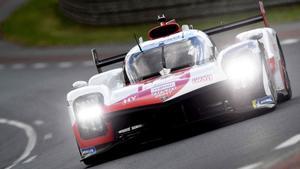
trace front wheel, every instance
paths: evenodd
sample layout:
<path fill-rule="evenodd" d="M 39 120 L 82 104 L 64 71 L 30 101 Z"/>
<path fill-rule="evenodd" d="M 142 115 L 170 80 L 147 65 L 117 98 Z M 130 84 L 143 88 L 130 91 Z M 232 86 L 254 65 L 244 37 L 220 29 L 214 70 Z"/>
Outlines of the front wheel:
<path fill-rule="evenodd" d="M 284 85 L 285 83 L 285 88 L 287 92 L 287 94 L 285 95 L 280 96 L 279 98 L 280 102 L 286 101 L 291 99 L 292 95 L 291 85 L 290 84 L 290 80 L 287 72 L 285 68 L 284 69 L 284 79 L 285 79 L 284 83 L 285 81 Z"/>
<path fill-rule="evenodd" d="M 83 159 L 82 161 L 85 165 L 89 166 L 95 164 L 96 162 L 94 158 L 86 158 L 88 159 Z"/>
<path fill-rule="evenodd" d="M 280 54 L 281 66 L 281 70 L 283 78 L 284 85 L 286 93 L 287 94 L 279 94 L 278 98 L 279 102 L 283 102 L 291 99 L 292 95 L 292 91 L 289 77 L 286 67 L 286 64 L 282 48 L 279 40 L 277 36 L 276 37 L 276 38 Z"/>

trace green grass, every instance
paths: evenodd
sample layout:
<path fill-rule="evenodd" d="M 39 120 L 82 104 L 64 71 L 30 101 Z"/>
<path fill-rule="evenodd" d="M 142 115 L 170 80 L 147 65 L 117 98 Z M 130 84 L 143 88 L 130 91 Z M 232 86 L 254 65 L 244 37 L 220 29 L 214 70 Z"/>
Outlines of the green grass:
<path fill-rule="evenodd" d="M 59 11 L 58 4 L 58 0 L 30 0 L 0 25 L 0 29 L 1 33 L 7 40 L 25 45 L 34 46 L 74 45 L 107 43 L 122 43 L 132 41 L 134 32 L 145 37 L 148 29 L 157 23 L 149 24 L 145 24 L 122 26 L 104 27 L 106 26 L 91 26 L 79 24 L 68 19 Z M 277 23 L 300 20 L 300 4 L 294 5 L 279 7 L 274 7 L 270 9 L 267 9 L 269 19 L 271 23 Z M 215 26 L 221 23 L 227 23 L 244 17 L 248 17 L 254 12 L 244 12 L 244 13 L 225 15 L 218 17 L 212 17 L 200 20 L 193 21 L 196 28 L 207 28 L 211 26 Z M 184 21 L 179 22 L 184 24 Z"/>

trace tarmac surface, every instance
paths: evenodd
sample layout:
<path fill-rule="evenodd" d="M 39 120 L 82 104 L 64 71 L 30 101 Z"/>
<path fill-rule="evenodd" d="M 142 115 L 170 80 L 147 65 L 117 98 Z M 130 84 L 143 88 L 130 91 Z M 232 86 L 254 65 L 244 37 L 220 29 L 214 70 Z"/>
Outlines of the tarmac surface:
<path fill-rule="evenodd" d="M 0 45 L 0 87 L 1 91 L 0 100 L 0 168 L 12 169 L 64 169 L 87 168 L 84 164 L 80 163 L 80 158 L 72 132 L 66 105 L 65 95 L 71 88 L 72 83 L 77 80 L 86 80 L 97 71 L 90 60 L 89 49 L 94 46 L 49 48 L 45 49 L 35 48 L 28 48 L 2 41 Z M 229 118 L 224 121 L 214 121 L 199 125 L 197 130 L 185 132 L 189 134 L 183 134 L 163 140 L 159 140 L 146 145 L 132 145 L 118 151 L 107 160 L 88 168 L 99 169 L 103 168 L 108 169 L 151 169 L 155 168 L 164 169 L 200 169 L 227 169 L 240 168 L 244 169 L 259 168 L 299 168 L 300 164 L 300 69 L 300 56 L 299 52 L 300 42 L 300 23 L 289 23 L 275 27 L 279 32 L 285 55 L 293 91 L 293 99 L 281 104 L 273 111 L 261 114 L 245 115 L 245 118 Z M 110 50 L 115 48 L 119 50 L 128 49 L 129 45 L 99 45 L 107 55 L 111 55 Z M 227 39 L 227 35 L 220 37 L 213 37 L 220 43 L 218 39 Z"/>

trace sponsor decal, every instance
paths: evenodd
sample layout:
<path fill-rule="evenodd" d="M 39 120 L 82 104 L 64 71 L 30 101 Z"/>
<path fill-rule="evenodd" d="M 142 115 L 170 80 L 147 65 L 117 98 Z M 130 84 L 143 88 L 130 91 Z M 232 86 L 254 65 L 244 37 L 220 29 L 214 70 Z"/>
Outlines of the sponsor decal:
<path fill-rule="evenodd" d="M 141 128 L 145 125 L 142 124 L 137 124 L 139 125 L 136 125 L 126 128 L 119 130 L 118 133 L 121 134 L 131 131 Z"/>
<path fill-rule="evenodd" d="M 170 97 L 166 96 L 161 96 L 160 99 L 163 103 L 165 101 Z"/>
<path fill-rule="evenodd" d="M 258 103 L 261 104 L 270 104 L 274 103 L 273 98 L 270 96 L 265 96 L 265 97 L 258 99 L 257 100 Z"/>
<path fill-rule="evenodd" d="M 127 104 L 132 102 L 135 101 L 137 96 L 136 95 L 132 95 L 134 96 L 131 96 L 127 98 L 126 97 L 123 101 L 123 104 Z"/>
<path fill-rule="evenodd" d="M 132 126 L 131 129 L 133 130 L 143 127 L 143 124 L 137 124 L 139 125 Z"/>
<path fill-rule="evenodd" d="M 255 110 L 257 107 L 256 101 L 257 102 L 256 100 L 252 100 L 252 106 Z"/>
<path fill-rule="evenodd" d="M 273 98 L 270 96 L 264 96 L 266 97 L 259 98 L 252 101 L 252 104 L 253 108 L 263 108 L 267 107 L 268 108 L 273 107 L 274 103 Z"/>
<path fill-rule="evenodd" d="M 89 148 L 81 149 L 82 156 L 91 155 L 96 154 L 96 148 L 95 147 L 91 147 Z"/>
<path fill-rule="evenodd" d="M 209 75 L 200 76 L 192 78 L 192 83 L 199 84 L 197 83 L 202 83 L 210 81 L 214 80 L 213 79 L 213 75 L 211 74 L 207 74 Z"/>
<path fill-rule="evenodd" d="M 125 133 L 130 131 L 130 127 L 123 129 L 118 131 L 119 134 Z"/>
<path fill-rule="evenodd" d="M 167 83 L 156 86 L 152 88 L 151 89 L 151 93 L 154 97 L 158 98 L 165 98 L 164 101 L 166 98 L 164 97 L 166 97 L 172 94 L 172 92 L 176 90 L 176 87 L 175 82 L 170 82 L 172 83 Z"/>

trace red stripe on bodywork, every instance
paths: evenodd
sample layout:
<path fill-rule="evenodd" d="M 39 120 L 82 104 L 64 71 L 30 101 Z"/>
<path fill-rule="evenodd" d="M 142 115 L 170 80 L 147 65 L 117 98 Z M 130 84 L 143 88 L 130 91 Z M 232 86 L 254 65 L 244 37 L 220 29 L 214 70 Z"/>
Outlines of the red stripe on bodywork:
<path fill-rule="evenodd" d="M 270 57 L 272 58 L 267 59 L 268 64 L 272 74 L 276 73 L 275 72 L 275 57 Z"/>
<path fill-rule="evenodd" d="M 164 102 L 163 98 L 154 96 L 152 92 L 151 93 L 151 88 L 144 90 L 141 89 L 143 88 L 139 88 L 137 93 L 134 94 L 110 106 L 103 107 L 105 113 L 110 113 L 118 111 L 137 107 L 160 103 Z M 107 133 L 103 136 L 96 137 L 91 139 L 84 139 L 80 137 L 80 133 L 79 132 L 77 123 L 76 122 L 73 126 L 73 131 L 79 146 L 81 149 L 86 148 L 93 147 L 99 145 L 105 144 L 114 141 L 114 134 L 111 123 L 106 124 L 107 128 Z M 173 96 L 187 84 L 190 79 L 190 73 L 187 71 L 190 69 L 184 69 L 184 71 L 179 71 L 175 73 L 174 74 L 174 81 L 160 84 L 160 85 L 164 85 L 170 83 L 175 83 L 175 90 L 173 90 L 165 95 L 163 95 L 165 99 L 169 98 Z M 124 100 L 125 100 L 129 98 L 132 98 L 135 97 L 135 100 L 126 100 L 132 102 L 124 104 Z"/>
<path fill-rule="evenodd" d="M 144 90 L 140 91 L 139 92 L 129 96 L 122 100 L 112 105 L 104 107 L 106 113 L 118 111 L 137 107 L 155 104 L 162 103 L 169 98 L 173 96 L 181 89 L 187 84 L 190 78 L 190 73 L 188 72 L 184 73 L 186 74 L 181 74 L 185 72 L 179 72 L 179 73 L 175 75 L 179 77 L 174 77 L 175 80 L 170 82 L 159 84 L 158 86 L 154 86 L 157 87 L 162 86 L 171 83 L 175 83 L 175 89 L 170 89 L 170 91 L 163 91 L 162 89 L 162 92 L 166 92 L 167 93 L 161 95 L 156 95 L 150 90 L 154 88 L 154 87 Z M 127 102 L 131 101 L 130 102 L 130 103 Z"/>

